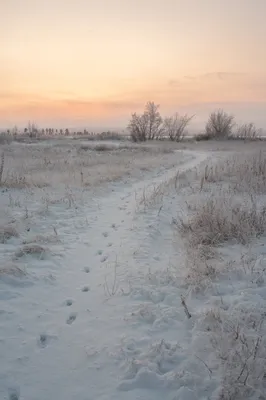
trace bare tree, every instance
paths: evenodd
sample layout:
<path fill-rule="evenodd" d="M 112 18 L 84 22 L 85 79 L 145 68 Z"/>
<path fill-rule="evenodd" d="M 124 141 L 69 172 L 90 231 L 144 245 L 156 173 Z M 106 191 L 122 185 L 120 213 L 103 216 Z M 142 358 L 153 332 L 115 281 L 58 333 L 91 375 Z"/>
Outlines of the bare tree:
<path fill-rule="evenodd" d="M 135 142 L 142 141 L 146 141 L 147 139 L 148 128 L 149 126 L 148 115 L 145 113 L 141 115 L 139 115 L 135 113 L 133 113 L 131 117 L 131 119 L 128 126 L 128 129 L 130 133 L 131 139 Z"/>
<path fill-rule="evenodd" d="M 184 138 L 185 134 L 185 130 L 187 126 L 194 116 L 189 116 L 186 114 L 182 116 L 177 113 L 176 112 L 173 116 L 164 118 L 163 127 L 164 134 L 168 136 L 170 140 L 175 141 L 177 142 L 182 140 Z"/>
<path fill-rule="evenodd" d="M 154 103 L 149 101 L 145 106 L 144 112 L 141 116 L 135 113 L 132 114 L 131 119 L 129 123 L 128 128 L 131 137 L 133 141 L 144 141 L 149 140 L 158 139 L 162 133 L 162 124 L 163 120 L 159 112 L 159 106 Z"/>
<path fill-rule="evenodd" d="M 37 125 L 33 122 L 29 121 L 28 124 L 28 126 L 27 131 L 30 137 L 33 138 L 31 137 L 36 137 L 38 133 L 38 129 Z"/>
<path fill-rule="evenodd" d="M 213 112 L 210 115 L 205 128 L 206 134 L 209 138 L 224 139 L 229 137 L 232 135 L 232 131 L 235 124 L 234 120 L 234 116 L 229 114 L 225 112 L 221 109 L 218 110 Z"/>
<path fill-rule="evenodd" d="M 157 105 L 153 102 L 150 101 L 146 103 L 144 114 L 148 115 L 147 116 L 148 122 L 148 127 L 147 138 L 150 140 L 157 138 L 161 135 L 162 129 L 162 123 L 163 121 L 161 116 L 159 110 L 160 105 Z"/>
<path fill-rule="evenodd" d="M 261 136 L 261 129 L 255 128 L 257 127 L 253 124 L 255 123 L 246 123 L 248 124 L 243 124 L 238 126 L 235 133 L 235 137 L 241 139 L 248 139 L 252 140 L 257 139 Z"/>

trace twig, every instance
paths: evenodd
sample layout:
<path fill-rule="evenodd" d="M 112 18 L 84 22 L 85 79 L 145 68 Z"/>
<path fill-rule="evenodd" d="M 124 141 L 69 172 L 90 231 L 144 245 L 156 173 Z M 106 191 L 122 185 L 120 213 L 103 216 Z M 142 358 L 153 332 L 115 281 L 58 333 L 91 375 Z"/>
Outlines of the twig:
<path fill-rule="evenodd" d="M 192 316 L 188 310 L 188 308 L 185 301 L 184 297 L 181 295 L 181 304 L 183 305 L 185 313 L 188 319 L 190 319 Z"/>
<path fill-rule="evenodd" d="M 160 213 L 163 207 L 163 205 L 161 205 L 158 212 L 157 216 L 159 216 Z"/>
<path fill-rule="evenodd" d="M 204 364 L 207 369 L 209 373 L 210 378 L 210 380 L 213 372 L 204 361 L 205 360 L 203 360 L 199 357 L 196 355 L 195 356 L 196 358 Z"/>
<path fill-rule="evenodd" d="M 2 182 L 4 167 L 4 152 L 2 152 L 1 160 L 0 171 L 0 185 Z"/>

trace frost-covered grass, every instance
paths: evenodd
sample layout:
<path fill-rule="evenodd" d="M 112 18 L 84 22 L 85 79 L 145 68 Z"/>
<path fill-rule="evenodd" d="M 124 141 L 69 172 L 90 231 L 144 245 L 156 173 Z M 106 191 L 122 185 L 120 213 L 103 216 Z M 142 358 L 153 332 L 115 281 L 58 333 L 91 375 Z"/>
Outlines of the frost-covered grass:
<path fill-rule="evenodd" d="M 218 152 L 208 152 L 203 148 L 174 153 L 168 143 L 136 145 L 100 142 L 103 150 L 97 149 L 98 143 L 71 139 L 31 144 L 12 143 L 1 147 L 4 152 L 0 205 L 0 265 L 1 335 L 0 398 L 9 398 L 11 393 L 16 393 L 18 398 L 71 400 L 77 396 L 81 399 L 144 400 L 214 400 L 263 399 L 265 363 L 265 311 L 266 292 L 263 220 L 257 218 L 264 205 L 264 191 L 239 188 L 232 172 L 210 179 L 210 170 L 223 169 L 231 150 L 220 142 Z M 239 227 L 239 216 L 234 221 L 238 234 L 225 217 L 228 208 L 235 206 L 246 212 L 246 222 Z M 224 236 L 214 241 L 208 240 L 210 230 L 216 234 L 222 219 L 217 224 L 209 223 L 218 213 L 224 220 Z M 3 183 L 12 177 L 23 178 L 22 185 L 8 186 Z M 203 236 L 201 226 L 193 223 L 203 209 L 205 229 Z M 195 231 L 193 235 L 190 229 L 181 230 L 180 219 L 186 225 L 192 224 Z M 219 206 L 206 213 L 209 198 Z M 245 161 L 252 155 L 246 147 Z M 219 202 L 226 198 L 227 202 L 222 209 Z M 237 160 L 239 156 L 231 155 L 230 159 Z"/>
<path fill-rule="evenodd" d="M 172 167 L 174 158 L 172 149 L 161 146 L 151 146 L 147 145 L 139 146 L 135 146 L 130 143 L 116 144 L 102 142 L 98 143 L 94 143 L 66 140 L 62 140 L 49 143 L 36 143 L 30 144 L 14 143 L 2 145 L 0 151 L 1 156 L 0 165 L 0 186 L 3 188 L 15 188 L 54 187 L 60 185 L 67 185 L 71 187 L 94 187 L 126 177 L 139 177 L 142 170 L 148 170 L 152 171 L 157 168 L 164 166 Z"/>
<path fill-rule="evenodd" d="M 185 241 L 187 254 L 187 273 L 186 280 L 193 291 L 205 293 L 204 297 L 216 290 L 221 302 L 208 302 L 206 309 L 198 314 L 196 324 L 209 339 L 208 355 L 210 360 L 214 356 L 215 362 L 208 364 L 209 369 L 219 382 L 212 398 L 222 400 L 264 399 L 266 391 L 266 344 L 265 340 L 266 336 L 266 259 L 260 252 L 265 244 L 266 218 L 266 153 L 261 150 L 244 155 L 238 153 L 220 162 L 206 165 L 193 190 L 193 201 L 186 216 L 175 221 Z M 254 254 L 251 258 L 246 254 Z"/>
<path fill-rule="evenodd" d="M 18 143 L 14 142 L 2 145 L 0 149 L 0 188 L 1 192 L 0 211 L 0 243 L 3 245 L 0 250 L 3 262 L 24 256 L 38 256 L 42 258 L 49 250 L 61 245 L 61 241 L 57 231 L 58 225 L 62 224 L 63 215 L 79 216 L 80 224 L 88 226 L 87 216 L 83 214 L 84 204 L 94 202 L 94 189 L 101 188 L 104 184 L 122 180 L 125 184 L 131 179 L 138 179 L 150 172 L 154 177 L 165 168 L 172 168 L 175 162 L 182 162 L 183 158 L 181 154 L 177 157 L 168 146 L 135 146 L 129 142 L 119 144 L 101 141 L 92 143 L 84 141 L 75 141 L 66 139 L 52 142 L 37 142 L 33 144 Z"/>
<path fill-rule="evenodd" d="M 182 231 L 189 239 L 191 246 L 208 245 L 214 246 L 232 240 L 246 245 L 250 239 L 258 237 L 264 233 L 266 228 L 266 208 L 264 205 L 260 206 L 255 198 L 251 197 L 246 199 L 236 198 L 227 191 L 221 191 L 216 189 L 216 192 L 211 194 L 203 203 L 198 206 L 194 215 L 186 222 L 181 221 Z"/>
<path fill-rule="evenodd" d="M 258 194 L 266 192 L 266 156 L 264 151 L 259 150 L 241 155 L 239 153 L 227 158 L 228 159 L 213 166 L 206 165 L 201 181 L 201 189 L 203 189 L 206 182 L 213 183 L 223 182 L 224 181 L 229 183 L 232 190 L 246 192 L 252 195 L 254 193 Z"/>

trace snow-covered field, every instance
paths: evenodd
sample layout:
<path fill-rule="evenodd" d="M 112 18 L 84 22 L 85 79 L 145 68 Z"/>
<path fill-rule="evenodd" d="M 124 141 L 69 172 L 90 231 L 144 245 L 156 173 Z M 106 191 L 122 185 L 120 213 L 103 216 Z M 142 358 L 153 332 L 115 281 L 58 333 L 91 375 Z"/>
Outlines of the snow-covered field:
<path fill-rule="evenodd" d="M 266 284 L 264 280 L 266 265 L 263 207 L 265 203 L 266 179 L 263 173 L 266 169 L 265 152 L 261 154 L 260 167 L 247 168 L 259 155 L 256 145 L 219 144 L 214 150 L 210 145 L 193 145 L 186 150 L 168 143 L 139 146 L 122 143 L 115 149 L 111 143 L 101 144 L 67 140 L 53 143 L 23 144 L 13 143 L 2 146 L 0 219 L 0 399 L 18 400 L 152 400 L 265 399 L 266 385 L 266 312 Z M 238 204 L 252 211 L 239 217 Z M 224 217 L 221 210 L 236 218 L 233 224 Z M 216 219 L 218 209 L 222 216 Z"/>

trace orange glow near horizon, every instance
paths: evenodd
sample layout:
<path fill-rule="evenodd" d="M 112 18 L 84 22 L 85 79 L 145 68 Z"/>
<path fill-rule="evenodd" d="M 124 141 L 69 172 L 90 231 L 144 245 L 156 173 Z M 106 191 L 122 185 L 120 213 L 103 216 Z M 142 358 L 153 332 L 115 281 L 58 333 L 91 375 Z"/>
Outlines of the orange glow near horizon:
<path fill-rule="evenodd" d="M 215 0 L 188 1 L 174 0 L 86 0 L 71 1 L 67 0 L 11 0 L 0 5 L 0 13 L 6 17 L 0 27 L 0 45 L 3 50 L 0 54 L 0 126 L 21 123 L 30 119 L 44 124 L 48 121 L 85 121 L 100 125 L 102 121 L 123 125 L 132 112 L 142 110 L 146 101 L 151 100 L 161 104 L 164 111 L 169 112 L 182 108 L 194 113 L 194 108 L 212 109 L 216 104 L 231 105 L 233 113 L 243 103 L 256 105 L 259 114 L 266 105 L 266 53 L 264 43 L 266 32 L 264 17 L 266 13 L 266 2 L 262 0 L 247 1 Z M 249 118 L 256 120 L 256 113 Z"/>

